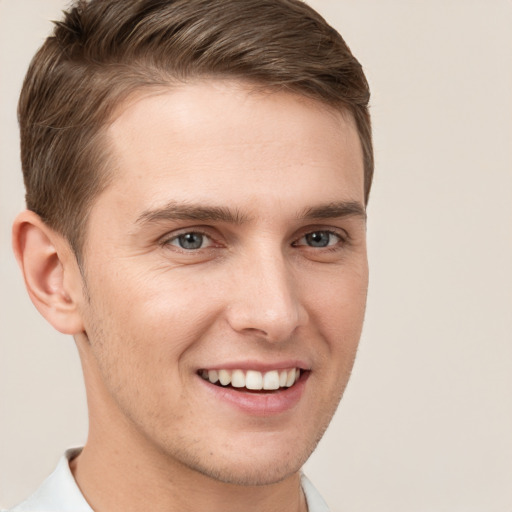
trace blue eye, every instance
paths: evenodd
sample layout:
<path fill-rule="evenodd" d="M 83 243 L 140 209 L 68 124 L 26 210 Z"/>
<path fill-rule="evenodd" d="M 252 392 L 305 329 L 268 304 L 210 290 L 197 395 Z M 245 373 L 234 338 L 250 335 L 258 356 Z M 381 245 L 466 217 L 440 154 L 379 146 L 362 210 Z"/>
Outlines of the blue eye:
<path fill-rule="evenodd" d="M 200 233 L 196 232 L 187 232 L 189 233 L 184 233 L 173 238 L 167 243 L 177 246 L 185 250 L 195 250 L 199 249 L 204 248 L 204 245 L 207 240 L 206 236 Z"/>
<path fill-rule="evenodd" d="M 317 248 L 323 248 L 333 246 L 337 244 L 342 240 L 340 236 L 335 233 L 328 231 L 316 231 L 307 234 L 297 241 L 297 245 L 306 245 L 310 247 Z"/>

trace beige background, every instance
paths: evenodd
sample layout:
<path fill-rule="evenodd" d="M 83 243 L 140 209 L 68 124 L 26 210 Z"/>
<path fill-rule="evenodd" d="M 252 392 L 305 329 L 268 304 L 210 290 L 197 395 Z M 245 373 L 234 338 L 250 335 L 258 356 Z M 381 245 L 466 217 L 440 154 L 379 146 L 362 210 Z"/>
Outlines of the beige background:
<path fill-rule="evenodd" d="M 353 378 L 337 416 L 306 470 L 335 511 L 366 512 L 446 511 L 455 512 L 503 512 L 512 510 L 512 4 L 511 0 L 317 0 L 311 2 L 338 28 L 364 65 L 371 83 L 377 171 L 369 212 L 371 283 L 367 320 Z M 29 60 L 49 30 L 48 19 L 56 18 L 66 2 L 59 0 L 0 0 L 0 506 L 8 506 L 27 495 L 52 469 L 65 447 L 84 443 L 87 423 L 79 364 L 72 340 L 53 331 L 38 315 L 27 298 L 10 249 L 10 225 L 23 200 L 15 110 L 18 92 Z"/>

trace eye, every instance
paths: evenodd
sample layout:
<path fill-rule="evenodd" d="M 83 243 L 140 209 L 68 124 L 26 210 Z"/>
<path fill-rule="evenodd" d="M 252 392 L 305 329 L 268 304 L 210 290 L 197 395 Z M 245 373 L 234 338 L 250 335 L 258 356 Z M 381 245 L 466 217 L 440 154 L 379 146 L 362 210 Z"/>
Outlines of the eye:
<path fill-rule="evenodd" d="M 180 248 L 186 250 L 196 250 L 205 248 L 211 245 L 211 239 L 207 236 L 199 232 L 187 232 L 173 237 L 165 241 L 166 245 L 172 245 Z"/>
<path fill-rule="evenodd" d="M 299 246 L 307 246 L 315 248 L 322 248 L 331 247 L 336 245 L 343 241 L 342 237 L 334 232 L 323 230 L 319 230 L 307 234 L 302 237 L 296 242 L 292 245 Z"/>

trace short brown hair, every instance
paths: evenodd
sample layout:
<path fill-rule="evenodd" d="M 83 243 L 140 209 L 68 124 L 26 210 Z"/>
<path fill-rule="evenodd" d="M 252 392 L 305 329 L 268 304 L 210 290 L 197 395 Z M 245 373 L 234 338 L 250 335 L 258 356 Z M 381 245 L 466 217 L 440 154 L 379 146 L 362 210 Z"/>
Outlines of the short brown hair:
<path fill-rule="evenodd" d="M 50 226 L 65 236 L 79 258 L 84 237 L 88 213 L 94 199 L 108 182 L 107 149 L 101 143 L 102 135 L 115 107 L 130 94 L 141 88 L 164 86 L 198 77 L 223 77 L 243 80 L 272 89 L 289 90 L 350 112 L 354 117 L 363 149 L 365 180 L 365 198 L 367 202 L 373 175 L 373 155 L 368 107 L 369 88 L 361 67 L 339 34 L 315 11 L 300 0 L 78 0 L 64 16 L 33 59 L 26 76 L 19 102 L 18 112 L 21 134 L 21 152 L 27 207 L 37 213 Z"/>

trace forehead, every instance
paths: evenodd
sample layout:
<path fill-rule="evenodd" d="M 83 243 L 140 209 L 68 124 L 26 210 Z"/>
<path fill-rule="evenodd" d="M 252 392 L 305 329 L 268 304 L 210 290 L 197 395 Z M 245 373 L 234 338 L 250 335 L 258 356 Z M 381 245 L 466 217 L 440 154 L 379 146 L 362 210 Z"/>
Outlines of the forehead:
<path fill-rule="evenodd" d="M 256 207 L 260 205 L 275 208 L 287 200 L 304 201 L 323 194 L 323 202 L 343 200 L 363 201 L 363 156 L 355 124 L 350 114 L 292 93 L 256 90 L 243 83 L 220 81 L 203 81 L 149 94 L 135 95 L 121 105 L 107 133 L 115 177 L 106 191 L 112 201 L 130 199 L 132 211 L 172 200 L 201 202 L 234 203 L 241 207 Z"/>

